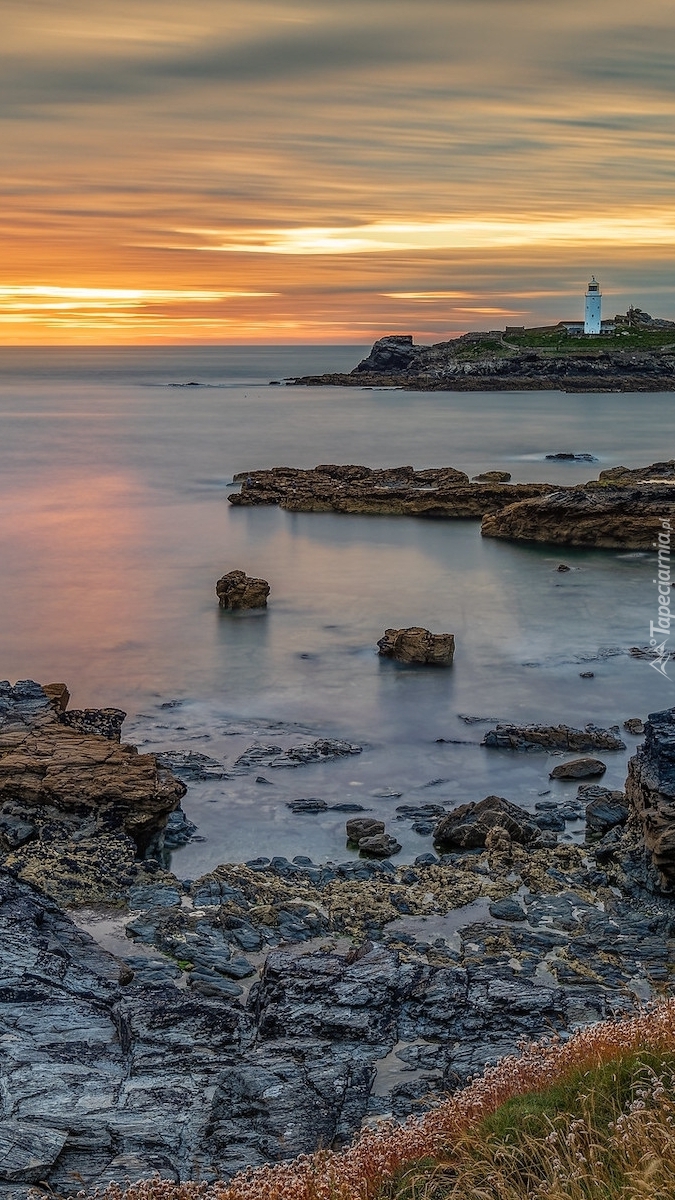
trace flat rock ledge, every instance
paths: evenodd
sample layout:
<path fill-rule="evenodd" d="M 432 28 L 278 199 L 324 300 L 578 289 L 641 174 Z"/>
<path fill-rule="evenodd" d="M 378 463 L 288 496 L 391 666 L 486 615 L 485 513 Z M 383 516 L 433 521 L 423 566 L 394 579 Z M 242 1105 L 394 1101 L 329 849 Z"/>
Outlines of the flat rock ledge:
<path fill-rule="evenodd" d="M 322 464 L 313 469 L 278 467 L 267 470 L 242 472 L 234 476 L 234 482 L 242 484 L 240 492 L 229 494 L 228 499 L 233 506 L 277 505 L 289 511 L 318 512 L 330 511 L 355 514 L 388 515 L 408 515 L 432 518 L 478 519 L 507 505 L 554 491 L 555 487 L 547 483 L 513 484 L 494 478 L 481 482 L 471 482 L 465 473 L 450 467 L 416 470 L 411 466 L 375 469 L 353 464 Z"/>
<path fill-rule="evenodd" d="M 411 627 L 402 629 L 387 629 L 384 635 L 377 643 L 379 656 L 390 658 L 402 663 L 422 665 L 445 666 L 452 665 L 455 649 L 455 639 L 453 634 L 443 633 L 435 634 L 422 627 Z"/>

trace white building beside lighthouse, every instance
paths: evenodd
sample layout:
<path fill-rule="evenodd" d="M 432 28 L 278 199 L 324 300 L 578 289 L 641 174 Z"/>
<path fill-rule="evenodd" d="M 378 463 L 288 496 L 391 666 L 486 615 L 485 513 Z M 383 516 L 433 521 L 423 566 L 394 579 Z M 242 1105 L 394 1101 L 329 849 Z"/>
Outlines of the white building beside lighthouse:
<path fill-rule="evenodd" d="M 599 335 L 602 331 L 601 309 L 602 301 L 602 295 L 599 284 L 593 275 L 588 287 L 585 298 L 585 307 L 584 334 L 589 335 Z"/>

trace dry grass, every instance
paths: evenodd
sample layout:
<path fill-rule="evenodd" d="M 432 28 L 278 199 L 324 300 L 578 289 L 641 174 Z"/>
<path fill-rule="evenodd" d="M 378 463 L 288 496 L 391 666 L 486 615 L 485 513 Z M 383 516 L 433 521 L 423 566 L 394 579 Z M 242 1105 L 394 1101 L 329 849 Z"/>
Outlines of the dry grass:
<path fill-rule="evenodd" d="M 301 1156 L 291 1162 L 244 1173 L 228 1183 L 176 1185 L 165 1181 L 143 1181 L 125 1189 L 111 1185 L 102 1196 L 109 1200 L 223 1200 L 377 1200 L 396 1196 L 400 1200 L 644 1200 L 675 1200 L 675 1086 L 671 1061 L 675 1063 L 675 998 L 650 1008 L 629 1019 L 605 1022 L 584 1029 L 564 1043 L 555 1040 L 528 1045 L 519 1057 L 507 1057 L 424 1117 L 365 1131 L 348 1150 Z M 567 1097 L 562 1105 L 554 1100 L 562 1089 Z"/>

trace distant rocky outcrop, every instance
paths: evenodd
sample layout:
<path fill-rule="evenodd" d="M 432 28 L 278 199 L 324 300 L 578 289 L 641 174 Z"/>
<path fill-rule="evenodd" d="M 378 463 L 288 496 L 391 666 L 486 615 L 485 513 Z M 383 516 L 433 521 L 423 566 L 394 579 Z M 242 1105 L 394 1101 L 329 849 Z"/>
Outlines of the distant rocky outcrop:
<path fill-rule="evenodd" d="M 650 349 L 628 347 L 621 337 L 600 348 L 587 348 L 578 340 L 568 341 L 566 328 L 558 327 L 558 340 L 543 348 L 509 342 L 501 331 L 475 332 L 432 345 L 415 345 L 412 335 L 392 335 L 377 339 L 367 357 L 346 374 L 333 373 L 295 378 L 292 383 L 316 386 L 393 387 L 419 391 L 452 390 L 456 391 L 513 390 L 605 391 L 659 391 L 675 389 L 675 355 L 672 344 L 666 338 L 664 346 Z M 675 343 L 675 326 L 667 322 L 650 322 L 654 330 L 672 327 Z"/>
<path fill-rule="evenodd" d="M 289 511 L 304 512 L 339 512 L 357 514 L 417 516 L 431 518 L 479 518 L 514 502 L 544 495 L 557 489 L 547 483 L 513 484 L 486 477 L 486 482 L 470 482 L 466 474 L 451 467 L 435 468 L 417 471 L 411 466 L 374 469 L 359 465 L 322 464 L 311 470 L 285 467 L 237 473 L 233 482 L 241 484 L 241 491 L 228 496 L 229 502 L 236 507 L 263 505 L 277 505 Z"/>
<path fill-rule="evenodd" d="M 268 582 L 264 579 L 249 577 L 242 570 L 234 570 L 221 577 L 216 583 L 216 593 L 219 601 L 219 605 L 222 609 L 233 610 L 263 608 L 267 606 L 267 599 L 271 590 Z"/>
<path fill-rule="evenodd" d="M 444 633 L 436 634 L 422 627 L 411 627 L 402 629 L 386 629 L 384 636 L 377 642 L 380 657 L 392 658 L 402 663 L 447 666 L 452 665 L 455 649 L 455 639 L 453 634 Z"/>

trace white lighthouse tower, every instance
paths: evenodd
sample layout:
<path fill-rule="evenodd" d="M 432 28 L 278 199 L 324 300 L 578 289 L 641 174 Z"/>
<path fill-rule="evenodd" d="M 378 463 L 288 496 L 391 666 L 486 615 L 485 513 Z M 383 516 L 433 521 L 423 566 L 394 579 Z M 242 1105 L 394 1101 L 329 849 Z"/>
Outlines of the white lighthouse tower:
<path fill-rule="evenodd" d="M 585 296 L 585 310 L 584 333 L 585 335 L 602 333 L 601 312 L 602 296 L 599 285 L 594 276 L 593 276 Z"/>

